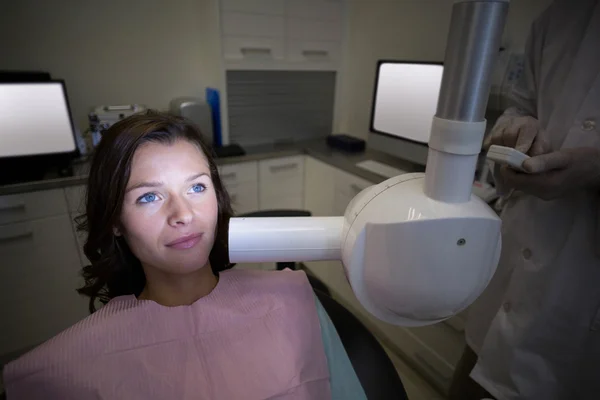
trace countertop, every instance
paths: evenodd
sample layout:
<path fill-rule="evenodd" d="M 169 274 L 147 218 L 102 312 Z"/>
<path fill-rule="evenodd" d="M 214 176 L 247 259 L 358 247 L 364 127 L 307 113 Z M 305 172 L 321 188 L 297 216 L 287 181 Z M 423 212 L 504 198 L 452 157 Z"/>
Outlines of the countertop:
<path fill-rule="evenodd" d="M 375 184 L 383 181 L 387 178 L 356 166 L 356 163 L 366 160 L 374 160 L 402 170 L 408 172 L 423 172 L 425 167 L 408 162 L 378 151 L 368 149 L 360 153 L 349 153 L 329 147 L 324 139 L 313 140 L 283 145 L 266 145 L 249 147 L 245 148 L 246 154 L 242 156 L 220 158 L 216 160 L 218 165 L 225 165 L 251 161 L 257 161 L 274 158 L 305 154 L 337 168 L 370 181 Z M 54 189 L 86 184 L 89 165 L 89 160 L 79 160 L 73 163 L 74 175 L 69 177 L 59 177 L 48 175 L 46 179 L 10 185 L 0 186 L 0 195 L 6 195 Z"/>

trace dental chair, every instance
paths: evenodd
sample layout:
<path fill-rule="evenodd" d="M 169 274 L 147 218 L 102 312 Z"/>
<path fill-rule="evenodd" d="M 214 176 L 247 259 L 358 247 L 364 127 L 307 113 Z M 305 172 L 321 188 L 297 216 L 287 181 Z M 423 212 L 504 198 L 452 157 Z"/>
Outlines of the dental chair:
<path fill-rule="evenodd" d="M 309 281 L 317 297 L 333 323 L 368 399 L 372 400 L 407 399 L 405 389 L 394 365 L 381 345 L 373 335 L 360 321 L 357 317 L 332 297 L 326 285 L 307 271 Z M 302 210 L 264 210 L 237 215 L 241 218 L 264 217 L 305 217 L 312 216 L 310 212 Z M 281 270 L 288 268 L 294 270 L 299 269 L 297 263 L 281 262 L 276 264 L 276 269 Z"/>

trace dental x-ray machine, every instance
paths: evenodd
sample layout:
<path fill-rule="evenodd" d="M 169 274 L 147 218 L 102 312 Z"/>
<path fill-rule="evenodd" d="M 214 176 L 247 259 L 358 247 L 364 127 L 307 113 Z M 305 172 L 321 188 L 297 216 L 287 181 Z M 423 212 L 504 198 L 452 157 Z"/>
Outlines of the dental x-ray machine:
<path fill-rule="evenodd" d="M 461 0 L 454 3 L 445 57 L 444 70 L 437 109 L 432 124 L 426 172 L 400 175 L 368 188 L 357 195 L 348 206 L 343 217 L 251 218 L 234 218 L 230 221 L 229 240 L 229 254 L 232 262 L 266 262 L 342 260 L 347 278 L 358 300 L 373 315 L 392 324 L 407 326 L 417 326 L 435 323 L 451 317 L 467 307 L 482 293 L 495 272 L 501 247 L 500 220 L 492 209 L 471 193 L 477 159 L 480 152 L 486 125 L 484 117 L 491 84 L 492 70 L 499 47 L 509 0 Z"/>

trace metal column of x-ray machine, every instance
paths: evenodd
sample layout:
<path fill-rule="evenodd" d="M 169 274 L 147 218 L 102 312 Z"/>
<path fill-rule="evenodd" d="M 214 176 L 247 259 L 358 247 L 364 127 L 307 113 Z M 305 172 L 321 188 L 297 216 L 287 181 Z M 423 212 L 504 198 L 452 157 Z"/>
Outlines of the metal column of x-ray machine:
<path fill-rule="evenodd" d="M 477 158 L 480 152 L 486 124 L 484 115 L 491 84 L 491 75 L 508 8 L 508 0 L 462 0 L 454 4 L 444 63 L 444 70 L 437 109 L 432 123 L 426 172 L 400 175 L 368 188 L 357 195 L 348 206 L 343 217 L 269 218 L 233 218 L 230 223 L 229 250 L 231 262 L 250 262 L 342 260 L 347 278 L 357 299 L 370 313 L 389 323 L 406 326 L 428 325 L 447 319 L 466 308 L 482 293 L 495 272 L 501 247 L 500 230 L 501 222 L 492 209 L 471 193 Z"/>

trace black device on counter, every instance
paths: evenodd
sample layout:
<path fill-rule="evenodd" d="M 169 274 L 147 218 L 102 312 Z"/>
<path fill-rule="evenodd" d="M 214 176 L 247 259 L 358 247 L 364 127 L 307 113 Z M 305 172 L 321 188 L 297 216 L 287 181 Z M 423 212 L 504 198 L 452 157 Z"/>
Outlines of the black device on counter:
<path fill-rule="evenodd" d="M 227 145 L 218 147 L 214 147 L 215 154 L 219 158 L 232 157 L 237 156 L 241 156 L 246 154 L 244 150 L 240 145 L 236 144 Z"/>
<path fill-rule="evenodd" d="M 344 134 L 336 134 L 327 136 L 327 143 L 330 147 L 334 148 L 348 152 L 353 153 L 363 152 L 366 148 L 366 144 L 365 140 L 360 139 Z"/>

